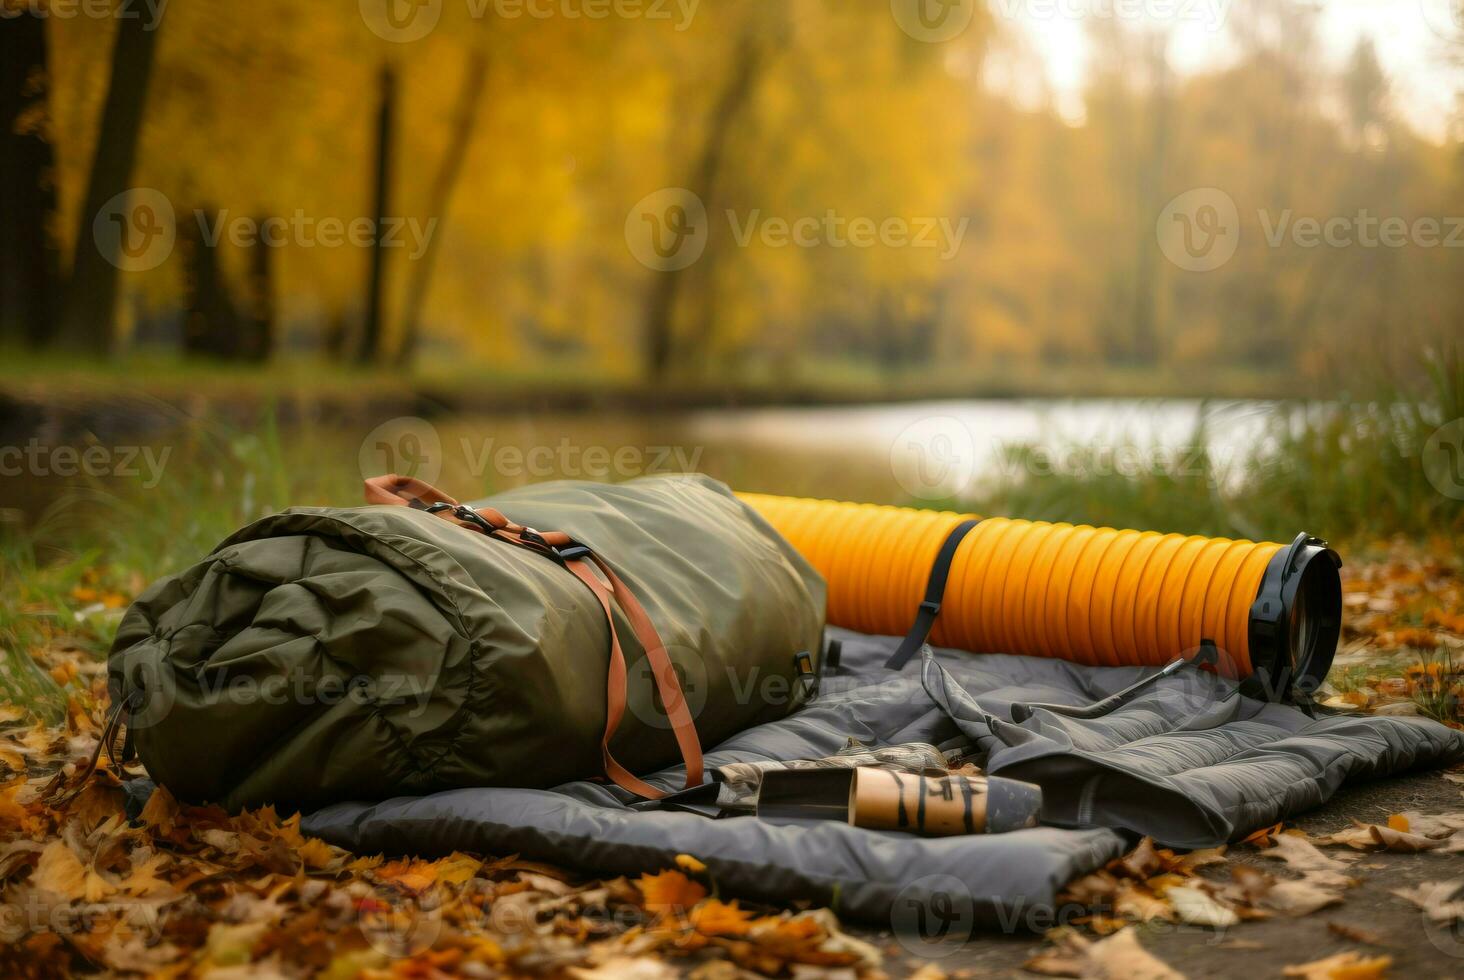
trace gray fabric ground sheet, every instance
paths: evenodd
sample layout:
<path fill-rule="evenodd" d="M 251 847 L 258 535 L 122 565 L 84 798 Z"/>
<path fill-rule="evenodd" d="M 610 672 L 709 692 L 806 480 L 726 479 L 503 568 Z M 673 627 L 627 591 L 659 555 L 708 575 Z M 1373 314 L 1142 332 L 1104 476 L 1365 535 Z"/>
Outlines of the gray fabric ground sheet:
<path fill-rule="evenodd" d="M 670 866 L 680 852 L 706 861 L 725 895 L 832 903 L 842 915 L 888 925 L 910 909 L 949 905 L 952 889 L 959 891 L 960 915 L 975 928 L 1042 927 L 1062 885 L 1120 855 L 1136 834 L 1151 834 L 1162 844 L 1193 849 L 1229 841 L 1326 800 L 1343 782 L 1452 763 L 1464 757 L 1464 735 L 1427 720 L 1402 717 L 1310 717 L 1298 709 L 1244 699 L 1225 681 L 1198 671 L 1181 671 L 1103 718 L 1080 721 L 1041 709 L 1021 725 L 1010 722 L 1013 701 L 1084 705 L 1123 688 L 1147 673 L 1145 668 L 1089 668 L 1058 660 L 935 650 L 897 674 L 881 666 L 899 640 L 829 630 L 844 648 L 841 665 L 824 676 L 819 697 L 790 716 L 737 734 L 706 754 L 708 769 L 738 761 L 808 759 L 836 754 L 851 738 L 875 746 L 917 741 L 946 745 L 966 739 L 987 773 L 1037 782 L 1044 790 L 1043 827 L 1002 834 L 931 839 L 859 829 L 829 820 L 775 825 L 748 815 L 714 820 L 696 813 L 632 809 L 624 791 L 594 782 L 573 782 L 549 791 L 485 788 L 328 806 L 305 818 L 304 831 L 358 852 L 433 855 L 459 850 L 524 856 L 602 874 L 634 874 Z M 670 791 L 680 785 L 680 768 L 660 772 L 651 782 Z"/>

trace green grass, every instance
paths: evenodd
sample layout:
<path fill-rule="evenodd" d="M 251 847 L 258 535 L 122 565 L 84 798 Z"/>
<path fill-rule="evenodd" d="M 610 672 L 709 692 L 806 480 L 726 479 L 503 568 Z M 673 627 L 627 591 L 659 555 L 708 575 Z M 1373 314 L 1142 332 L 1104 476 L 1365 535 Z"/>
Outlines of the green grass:
<path fill-rule="evenodd" d="M 589 356 L 499 359 L 427 351 L 409 371 L 336 362 L 310 352 L 279 356 L 266 367 L 187 358 L 170 351 L 139 349 L 108 359 L 82 359 L 55 352 L 0 348 L 0 389 L 42 401 L 142 395 L 173 403 L 199 394 L 257 405 L 274 398 L 352 403 L 371 398 L 422 394 L 471 407 L 476 399 L 515 392 L 531 397 L 556 392 L 589 396 L 639 395 L 649 390 L 633 360 L 627 359 L 608 369 L 603 359 Z M 868 359 L 822 356 L 797 358 L 782 366 L 757 362 L 740 366 L 735 375 L 700 376 L 681 372 L 654 387 L 682 399 L 706 392 L 771 402 L 780 397 L 827 403 L 966 397 L 1196 397 L 1195 377 L 1189 372 L 1106 362 L 1047 364 L 1036 361 L 1000 359 L 974 365 L 940 363 L 893 368 Z M 1219 366 L 1205 373 L 1203 395 L 1220 398 L 1271 398 L 1294 393 L 1295 380 L 1285 373 L 1240 366 Z"/>
<path fill-rule="evenodd" d="M 1081 465 L 1090 447 L 1065 447 L 1079 465 L 1055 474 L 1029 464 L 1034 454 L 1052 450 L 1033 446 L 1009 446 L 1007 472 L 1021 473 L 990 488 L 976 500 L 956 502 L 964 509 L 1036 519 L 1287 541 L 1302 529 L 1362 546 L 1397 535 L 1422 540 L 1457 540 L 1464 535 L 1464 503 L 1445 494 L 1429 480 L 1420 452 L 1438 427 L 1464 416 L 1464 357 L 1454 351 L 1426 357 L 1418 379 L 1376 379 L 1360 394 L 1340 393 L 1333 404 L 1307 408 L 1283 404 L 1266 421 L 1264 437 L 1246 455 L 1224 467 L 1202 452 L 1183 458 L 1183 466 L 1147 468 L 1137 475 L 1125 475 L 1108 468 Z M 1206 445 L 1203 419 L 1189 444 Z M 1147 448 L 1132 443 L 1121 448 L 1143 458 Z"/>

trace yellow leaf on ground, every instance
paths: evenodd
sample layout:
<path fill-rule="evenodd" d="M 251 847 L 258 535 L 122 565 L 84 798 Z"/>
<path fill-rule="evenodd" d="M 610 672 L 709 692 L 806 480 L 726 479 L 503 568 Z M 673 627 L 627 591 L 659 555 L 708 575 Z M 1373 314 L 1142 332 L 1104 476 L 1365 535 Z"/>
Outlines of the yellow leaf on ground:
<path fill-rule="evenodd" d="M 138 817 L 145 826 L 155 829 L 164 836 L 171 834 L 180 817 L 180 808 L 176 800 L 168 790 L 162 786 L 156 786 Z"/>
<path fill-rule="evenodd" d="M 1091 941 L 1071 931 L 1063 932 L 1059 938 L 1059 948 L 1042 953 L 1025 963 L 1024 969 L 1052 976 L 1107 978 L 1111 980 L 1185 980 L 1184 976 L 1148 952 L 1138 940 L 1136 929 L 1131 926 L 1098 941 Z"/>
<path fill-rule="evenodd" d="M 1369 945 L 1384 945 L 1383 937 L 1380 933 L 1358 926 L 1334 921 L 1328 923 L 1328 930 L 1348 940 Z"/>
<path fill-rule="evenodd" d="M 716 899 L 710 899 L 696 906 L 691 913 L 691 924 L 696 931 L 709 936 L 740 936 L 745 935 L 750 931 L 752 914 L 740 908 L 735 900 L 728 904 Z"/>
<path fill-rule="evenodd" d="M 1092 944 L 1088 951 L 1088 960 L 1099 969 L 1099 975 L 1117 980 L 1184 980 L 1184 976 L 1147 951 L 1139 941 L 1135 928 L 1129 928 Z"/>
<path fill-rule="evenodd" d="M 1239 924 L 1240 920 L 1235 911 L 1222 904 L 1200 888 L 1185 886 L 1168 888 L 1163 895 L 1170 903 L 1181 920 L 1186 923 L 1214 928 L 1223 928 Z"/>
<path fill-rule="evenodd" d="M 140 865 L 135 867 L 121 879 L 121 889 L 128 894 L 139 897 L 169 894 L 174 891 L 173 886 L 165 879 L 158 876 L 159 872 L 170 863 L 170 859 L 164 854 L 155 854 Z"/>
<path fill-rule="evenodd" d="M 1379 980 L 1384 977 L 1392 962 L 1389 956 L 1365 957 L 1354 951 L 1349 951 L 1305 964 L 1286 966 L 1283 970 L 1283 976 L 1308 980 Z"/>
<path fill-rule="evenodd" d="M 380 880 L 396 884 L 410 891 L 417 892 L 424 891 L 436 882 L 431 867 L 427 862 L 407 860 L 391 862 L 383 865 L 376 870 L 376 875 Z"/>
<path fill-rule="evenodd" d="M 1392 890 L 1391 894 L 1410 902 L 1422 910 L 1433 922 L 1448 923 L 1464 920 L 1464 900 L 1458 897 L 1464 886 L 1464 878 L 1445 882 L 1424 882 L 1407 889 Z"/>
<path fill-rule="evenodd" d="M 1212 848 L 1197 850 L 1180 856 L 1175 863 L 1177 869 L 1191 872 L 1198 868 L 1225 862 L 1226 846 L 1222 845 Z"/>
<path fill-rule="evenodd" d="M 317 838 L 309 838 L 297 849 L 297 853 L 307 868 L 318 869 L 327 867 L 335 857 L 331 847 L 323 841 Z"/>
<path fill-rule="evenodd" d="M 690 873 L 697 874 L 706 871 L 707 866 L 701 861 L 690 855 L 685 853 L 676 855 L 675 862 L 678 867 Z"/>
<path fill-rule="evenodd" d="M 434 863 L 435 881 L 447 884 L 460 884 L 472 879 L 483 865 L 479 859 L 460 852 L 454 853 Z"/>
<path fill-rule="evenodd" d="M 1156 919 L 1168 921 L 1173 921 L 1176 913 L 1168 903 L 1152 894 L 1149 890 L 1135 883 L 1126 881 L 1118 888 L 1113 898 L 1113 908 L 1118 915 L 1141 922 L 1148 922 Z"/>
<path fill-rule="evenodd" d="M 1442 847 L 1444 841 L 1390 828 L 1371 826 L 1370 832 L 1375 841 L 1387 850 L 1402 853 L 1417 853 Z"/>
<path fill-rule="evenodd" d="M 1393 814 L 1388 817 L 1387 826 L 1391 829 L 1407 833 L 1411 828 L 1409 818 L 1405 815 L 1401 814 Z"/>
<path fill-rule="evenodd" d="M 1261 900 L 1262 905 L 1293 916 L 1307 915 L 1342 901 L 1342 892 L 1328 881 L 1319 878 L 1314 874 L 1304 874 L 1301 879 L 1279 881 L 1272 885 Z"/>
<path fill-rule="evenodd" d="M 1300 871 L 1330 871 L 1342 873 L 1349 869 L 1343 861 L 1323 853 L 1314 845 L 1303 837 L 1291 834 L 1278 834 L 1272 840 L 1273 846 L 1262 853 L 1263 857 L 1281 860 L 1293 869 Z M 1347 860 L 1355 859 L 1358 855 L 1346 855 Z"/>
<path fill-rule="evenodd" d="M 675 980 L 681 974 L 669 964 L 650 956 L 630 957 L 621 956 L 609 958 L 594 967 L 570 967 L 567 973 L 576 980 Z"/>
<path fill-rule="evenodd" d="M 64 840 L 56 837 L 47 844 L 31 877 L 32 884 L 37 888 L 76 901 L 85 899 L 87 888 L 87 870 Z"/>
<path fill-rule="evenodd" d="M 210 964 L 223 967 L 247 964 L 252 958 L 252 949 L 269 927 L 269 921 L 262 920 L 240 924 L 215 923 L 210 927 L 204 948 L 205 960 Z"/>
<path fill-rule="evenodd" d="M 1250 844 L 1259 848 L 1266 848 L 1270 846 L 1274 837 L 1280 833 L 1283 825 L 1279 823 L 1258 830 L 1243 839 L 1242 843 Z"/>
<path fill-rule="evenodd" d="M 643 875 L 635 882 L 642 895 L 646 909 L 663 914 L 677 914 L 690 909 L 707 896 L 706 888 L 677 870 L 666 870 L 653 875 Z"/>

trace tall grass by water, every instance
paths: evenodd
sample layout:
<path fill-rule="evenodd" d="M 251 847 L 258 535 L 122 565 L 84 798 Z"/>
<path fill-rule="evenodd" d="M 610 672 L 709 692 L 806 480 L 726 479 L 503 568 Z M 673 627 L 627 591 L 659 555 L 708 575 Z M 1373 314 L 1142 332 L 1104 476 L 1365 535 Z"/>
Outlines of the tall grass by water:
<path fill-rule="evenodd" d="M 1094 458 L 1094 446 L 1071 446 L 1055 454 L 1050 446 L 1007 446 L 1009 478 L 1000 481 L 974 500 L 958 503 L 978 512 L 1047 520 L 1286 541 L 1303 529 L 1358 547 L 1400 535 L 1417 541 L 1458 542 L 1464 535 L 1464 475 L 1459 469 L 1459 454 L 1464 454 L 1464 356 L 1457 350 L 1426 357 L 1416 378 L 1380 378 L 1330 402 L 1310 405 L 1278 404 L 1267 418 L 1262 437 L 1239 458 L 1218 460 L 1205 450 L 1204 420 L 1188 443 L 1194 448 L 1165 460 L 1164 464 L 1120 472 L 1112 466 L 1083 465 Z M 1150 461 L 1149 446 L 1104 447 L 1107 460 L 1120 455 Z M 1047 463 L 1054 455 L 1077 464 L 1056 471 Z"/>

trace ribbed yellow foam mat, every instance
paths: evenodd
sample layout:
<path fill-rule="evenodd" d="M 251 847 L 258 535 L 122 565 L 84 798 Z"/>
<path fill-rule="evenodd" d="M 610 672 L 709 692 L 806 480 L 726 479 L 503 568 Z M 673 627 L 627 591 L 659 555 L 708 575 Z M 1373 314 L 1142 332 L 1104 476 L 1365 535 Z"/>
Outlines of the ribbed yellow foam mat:
<path fill-rule="evenodd" d="M 1001 652 L 1056 657 L 1090 665 L 1162 665 L 1209 638 L 1232 659 L 1240 677 L 1251 673 L 1248 646 L 1249 611 L 1269 562 L 1281 544 L 987 517 L 965 537 L 954 555 L 941 612 L 930 638 L 934 644 L 981 652 Z M 909 629 L 923 596 L 933 560 L 952 528 L 975 515 L 745 493 L 738 496 L 762 514 L 828 580 L 828 622 L 865 633 L 901 635 Z"/>

